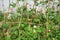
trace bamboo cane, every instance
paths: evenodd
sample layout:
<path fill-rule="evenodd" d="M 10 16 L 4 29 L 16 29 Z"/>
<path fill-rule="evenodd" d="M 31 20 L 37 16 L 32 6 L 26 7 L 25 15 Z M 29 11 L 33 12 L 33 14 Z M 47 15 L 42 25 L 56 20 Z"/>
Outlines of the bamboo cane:
<path fill-rule="evenodd" d="M 2 0 L 2 11 L 4 11 L 4 0 Z"/>
<path fill-rule="evenodd" d="M 4 24 L 6 22 L 5 18 L 4 7 L 4 0 L 2 0 L 2 11 L 4 15 Z"/>
<path fill-rule="evenodd" d="M 8 38 L 10 30 L 11 25 L 10 25 L 8 30 L 7 31 L 6 35 L 7 33 L 7 36 Z M 9 8 L 8 12 L 10 9 L 10 0 L 9 1 L 9 7 L 8 10 Z M 7 22 L 6 21 L 6 23 L 7 23 Z"/>
<path fill-rule="evenodd" d="M 48 36 L 47 38 L 48 34 L 48 30 L 49 22 L 48 16 L 49 12 L 49 8 L 50 4 L 49 6 L 50 0 L 48 0 L 48 10 L 46 11 L 48 11 L 47 15 L 47 19 L 46 30 L 46 36 L 47 34 L 46 39 L 48 40 Z"/>
<path fill-rule="evenodd" d="M 19 26 L 18 29 L 19 33 L 18 31 L 18 37 L 21 37 L 20 36 L 20 30 L 19 30 L 21 19 L 20 21 L 18 17 L 19 24 L 18 22 Z M 18 9 L 18 5 L 19 1 L 17 0 L 16 1 L 16 11 Z M 15 22 L 14 21 L 14 23 L 15 23 Z M 19 38 L 19 39 L 20 39 L 21 38 Z"/>
<path fill-rule="evenodd" d="M 38 15 L 38 11 L 37 13 L 36 8 L 33 7 L 34 10 L 35 8 L 34 13 L 34 19 L 36 19 Z M 34 0 L 34 6 L 36 6 L 38 0 Z M 38 35 L 38 40 L 40 40 L 40 36 L 38 32 L 37 37 Z M 40 22 L 37 24 L 40 25 Z"/>
<path fill-rule="evenodd" d="M 59 2 L 59 27 L 60 25 L 60 0 L 58 0 Z"/>

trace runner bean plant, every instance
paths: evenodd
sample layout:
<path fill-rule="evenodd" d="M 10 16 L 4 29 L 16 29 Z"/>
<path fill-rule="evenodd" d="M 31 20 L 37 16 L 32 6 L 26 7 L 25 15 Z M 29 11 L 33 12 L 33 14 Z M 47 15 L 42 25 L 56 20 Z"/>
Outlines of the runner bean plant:
<path fill-rule="evenodd" d="M 1 9 L 0 14 L 0 40 L 60 40 L 60 0 L 16 0 L 17 1 L 15 2 L 10 3 L 10 0 L 9 1 L 9 8 L 7 9 L 10 9 L 6 12 L 4 9 L 4 0 L 2 0 L 2 6 L 3 12 Z M 19 3 L 23 2 L 22 3 L 22 4 Z M 14 0 L 12 0 L 14 1 L 16 1 Z"/>

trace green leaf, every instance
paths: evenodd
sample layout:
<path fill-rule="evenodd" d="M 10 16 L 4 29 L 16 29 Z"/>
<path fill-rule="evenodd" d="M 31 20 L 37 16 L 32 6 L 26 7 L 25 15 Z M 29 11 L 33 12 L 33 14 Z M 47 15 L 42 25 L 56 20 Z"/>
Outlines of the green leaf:
<path fill-rule="evenodd" d="M 16 7 L 16 3 L 11 3 L 13 4 L 9 4 L 11 5 L 9 6 Z"/>

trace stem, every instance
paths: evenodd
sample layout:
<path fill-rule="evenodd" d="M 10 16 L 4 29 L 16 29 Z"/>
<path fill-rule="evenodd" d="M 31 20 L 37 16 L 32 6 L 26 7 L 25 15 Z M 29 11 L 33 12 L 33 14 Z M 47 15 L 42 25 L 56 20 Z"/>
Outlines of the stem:
<path fill-rule="evenodd" d="M 2 12 L 4 13 L 4 23 L 6 23 L 6 14 L 4 12 L 4 0 L 2 0 L 2 10 L 3 8 Z"/>
<path fill-rule="evenodd" d="M 4 11 L 4 0 L 2 0 L 2 11 Z"/>
<path fill-rule="evenodd" d="M 49 6 L 50 0 L 48 0 L 48 8 L 47 19 L 46 30 L 46 36 L 47 34 L 46 39 L 48 40 L 47 35 L 48 37 L 48 29 L 49 21 L 48 16 L 49 12 L 49 8 L 50 4 Z"/>
<path fill-rule="evenodd" d="M 9 1 L 9 11 L 10 9 L 10 0 Z"/>
<path fill-rule="evenodd" d="M 58 0 L 59 2 L 59 27 L 60 25 L 60 0 Z"/>

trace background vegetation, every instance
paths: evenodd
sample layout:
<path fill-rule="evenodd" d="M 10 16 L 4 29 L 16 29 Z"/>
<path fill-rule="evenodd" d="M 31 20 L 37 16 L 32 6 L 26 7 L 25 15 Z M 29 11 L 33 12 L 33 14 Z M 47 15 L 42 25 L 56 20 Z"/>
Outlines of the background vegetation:
<path fill-rule="evenodd" d="M 57 1 L 59 2 L 57 2 L 54 0 L 44 0 L 46 1 L 42 0 L 43 1 L 37 0 L 33 0 L 34 4 L 32 5 L 30 4 L 25 0 L 17 0 L 16 3 L 14 3 L 12 2 L 11 4 L 9 0 L 9 4 L 9 11 L 7 12 L 3 11 L 5 10 L 2 11 L 1 9 L 0 14 L 0 40 L 60 40 L 60 0 Z M 22 6 L 18 6 L 18 3 L 21 1 L 23 2 L 23 5 Z M 4 5 L 3 2 L 3 0 L 2 1 L 2 5 Z M 15 12 L 13 8 L 17 9 L 15 10 Z"/>

